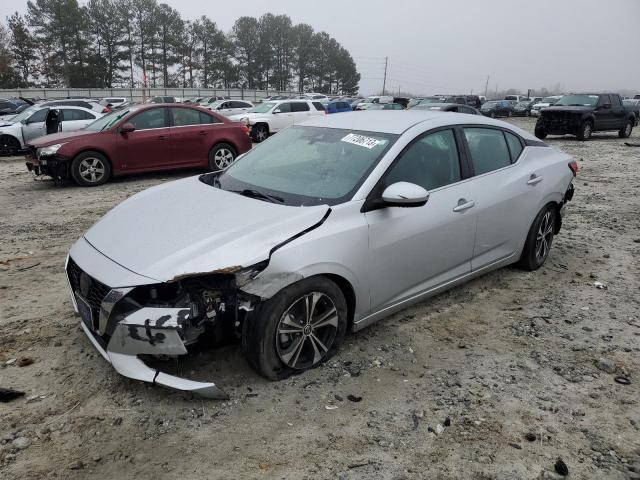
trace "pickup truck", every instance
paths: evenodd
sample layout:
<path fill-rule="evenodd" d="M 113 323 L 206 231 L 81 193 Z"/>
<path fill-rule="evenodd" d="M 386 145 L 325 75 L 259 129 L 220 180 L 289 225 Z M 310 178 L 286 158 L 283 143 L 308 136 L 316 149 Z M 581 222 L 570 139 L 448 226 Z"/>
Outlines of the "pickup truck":
<path fill-rule="evenodd" d="M 604 94 L 577 94 L 565 95 L 552 106 L 541 109 L 535 128 L 535 136 L 543 140 L 547 135 L 562 135 L 569 134 L 574 135 L 580 140 L 588 140 L 595 131 L 618 131 L 619 137 L 628 138 L 631 134 L 633 127 L 638 124 L 638 119 L 632 110 L 623 106 L 620 95 L 612 93 Z"/>

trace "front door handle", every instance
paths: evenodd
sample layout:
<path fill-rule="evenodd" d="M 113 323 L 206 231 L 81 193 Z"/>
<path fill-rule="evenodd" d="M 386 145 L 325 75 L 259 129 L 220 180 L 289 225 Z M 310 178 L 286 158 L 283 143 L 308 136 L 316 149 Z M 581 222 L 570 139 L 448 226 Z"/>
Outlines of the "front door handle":
<path fill-rule="evenodd" d="M 203 136 L 207 135 L 207 132 L 205 131 L 201 131 L 200 130 L 199 135 Z"/>
<path fill-rule="evenodd" d="M 454 213 L 455 212 L 462 212 L 467 210 L 475 206 L 475 202 L 473 201 L 468 201 L 465 199 L 460 199 L 457 206 L 453 208 Z"/>
<path fill-rule="evenodd" d="M 533 174 L 532 174 L 527 182 L 527 185 L 531 185 L 532 186 L 537 184 L 543 180 L 544 179 L 540 176 Z"/>
<path fill-rule="evenodd" d="M 156 138 L 159 140 L 166 140 L 168 137 L 165 135 L 160 135 Z"/>

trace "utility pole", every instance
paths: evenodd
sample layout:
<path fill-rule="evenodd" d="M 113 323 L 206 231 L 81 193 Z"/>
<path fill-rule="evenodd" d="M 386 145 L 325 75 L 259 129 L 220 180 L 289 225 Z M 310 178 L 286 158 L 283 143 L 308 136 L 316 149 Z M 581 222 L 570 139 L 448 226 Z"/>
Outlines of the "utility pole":
<path fill-rule="evenodd" d="M 488 85 L 490 76 L 488 74 L 485 86 L 485 90 L 484 95 L 486 99 L 488 89 Z"/>
<path fill-rule="evenodd" d="M 383 84 L 382 94 L 384 97 L 385 93 L 386 85 L 387 69 L 388 61 L 388 57 L 385 57 L 385 66 Z"/>

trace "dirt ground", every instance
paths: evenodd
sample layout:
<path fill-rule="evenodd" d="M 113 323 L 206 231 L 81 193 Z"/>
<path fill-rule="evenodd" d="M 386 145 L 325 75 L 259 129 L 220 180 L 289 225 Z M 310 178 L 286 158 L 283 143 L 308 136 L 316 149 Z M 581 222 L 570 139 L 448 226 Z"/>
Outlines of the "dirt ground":
<path fill-rule="evenodd" d="M 156 184 L 199 173 L 194 171 L 123 178 L 93 189 L 56 185 L 50 180 L 34 180 L 19 157 L 0 159 L 0 386 L 26 391 L 26 396 L 0 405 L 0 479 L 68 478 L 73 479 L 246 478 L 355 479 L 522 479 L 555 478 L 554 465 L 560 456 L 573 479 L 640 479 L 640 148 L 626 147 L 616 134 L 600 134 L 584 144 L 571 137 L 550 139 L 548 143 L 573 155 L 580 165 L 575 196 L 545 267 L 533 273 L 507 267 L 404 311 L 348 337 L 339 354 L 322 367 L 279 383 L 268 382 L 251 371 L 236 345 L 180 361 L 179 368 L 194 378 L 214 380 L 232 396 L 228 402 L 205 400 L 122 378 L 95 352 L 73 315 L 63 270 L 64 258 L 72 243 L 108 210 L 132 194 Z M 534 120 L 518 119 L 512 122 L 532 131 Z M 34 364 L 19 366 L 21 357 L 32 358 Z M 631 140 L 640 141 L 639 127 Z"/>

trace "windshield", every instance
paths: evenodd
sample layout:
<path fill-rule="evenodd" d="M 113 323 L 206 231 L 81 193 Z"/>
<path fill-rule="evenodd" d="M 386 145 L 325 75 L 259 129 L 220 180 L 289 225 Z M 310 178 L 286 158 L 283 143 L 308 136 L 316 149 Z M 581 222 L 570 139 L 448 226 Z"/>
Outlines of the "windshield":
<path fill-rule="evenodd" d="M 551 104 L 555 103 L 558 99 L 553 97 L 546 97 L 542 99 L 541 103 L 547 103 Z"/>
<path fill-rule="evenodd" d="M 107 129 L 114 125 L 118 121 L 122 118 L 129 113 L 133 111 L 133 109 L 125 109 L 123 110 L 117 110 L 110 113 L 96 120 L 85 127 L 86 130 L 98 131 L 102 131 Z"/>
<path fill-rule="evenodd" d="M 599 96 L 597 95 L 568 95 L 563 97 L 554 104 L 556 106 L 594 106 L 597 104 Z"/>
<path fill-rule="evenodd" d="M 442 103 L 441 99 L 437 97 L 429 97 L 421 100 L 420 100 L 419 104 L 440 103 Z"/>
<path fill-rule="evenodd" d="M 490 108 L 496 106 L 500 104 L 500 101 L 487 101 L 482 105 L 481 109 Z"/>
<path fill-rule="evenodd" d="M 20 122 L 27 119 L 28 118 L 36 111 L 42 108 L 34 105 L 27 108 L 23 110 L 18 114 L 11 118 L 12 123 L 13 122 Z"/>
<path fill-rule="evenodd" d="M 528 106 L 530 102 L 528 101 L 521 101 L 516 104 L 517 107 L 524 107 Z"/>
<path fill-rule="evenodd" d="M 269 111 L 277 105 L 277 103 L 275 102 L 265 102 L 261 104 L 260 104 L 249 110 L 249 113 L 265 113 Z"/>
<path fill-rule="evenodd" d="M 202 181 L 225 190 L 240 192 L 250 191 L 255 196 L 272 196 L 279 203 L 298 206 L 327 204 L 334 205 L 349 200 L 389 147 L 395 142 L 399 135 L 328 128 L 298 126 L 284 130 L 248 153 L 222 173 L 202 176 Z"/>

